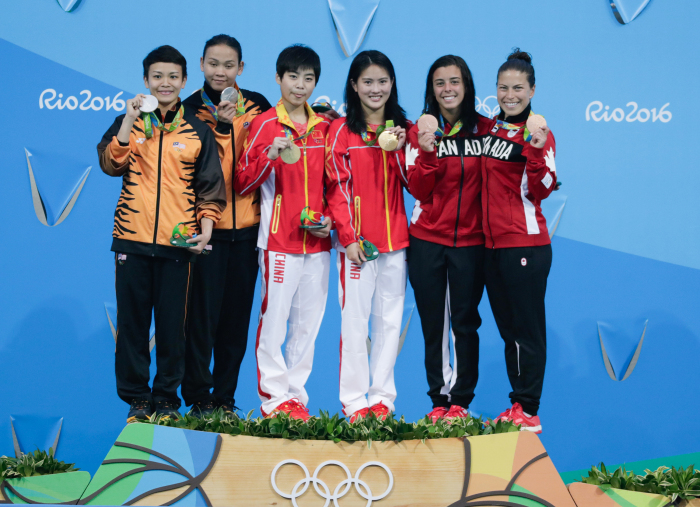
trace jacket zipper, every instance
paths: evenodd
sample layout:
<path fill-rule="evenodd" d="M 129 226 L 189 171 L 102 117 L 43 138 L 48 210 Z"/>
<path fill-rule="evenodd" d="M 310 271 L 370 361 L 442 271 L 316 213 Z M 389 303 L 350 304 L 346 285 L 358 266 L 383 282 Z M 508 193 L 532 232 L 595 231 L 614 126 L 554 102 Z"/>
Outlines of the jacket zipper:
<path fill-rule="evenodd" d="M 355 196 L 355 229 L 357 237 L 361 236 L 361 201 L 360 196 Z"/>
<path fill-rule="evenodd" d="M 389 250 L 393 251 L 392 241 L 391 240 L 390 217 L 389 213 L 388 190 L 388 180 L 387 161 L 387 157 L 386 153 L 383 149 L 382 151 L 384 170 L 384 186 L 385 206 L 386 216 L 387 230 L 387 234 Z"/>
<path fill-rule="evenodd" d="M 279 217 L 281 205 L 282 195 L 278 194 L 275 199 L 275 203 L 274 207 L 271 232 L 275 235 L 277 233 L 279 221 Z"/>
<path fill-rule="evenodd" d="M 232 210 L 233 223 L 232 232 L 232 241 L 235 241 L 236 231 L 237 230 L 236 223 L 236 200 L 235 195 L 236 193 L 233 187 L 233 181 L 235 177 L 236 161 L 235 129 L 232 123 L 231 136 L 232 150 L 233 158 L 231 180 L 232 204 L 231 206 Z"/>
<path fill-rule="evenodd" d="M 456 247 L 457 245 L 458 228 L 461 206 L 462 193 L 463 189 L 464 175 L 464 155 L 461 155 L 461 175 L 459 192 L 458 201 L 457 213 L 455 227 L 454 238 L 454 242 L 453 246 Z"/>
<path fill-rule="evenodd" d="M 157 244 L 157 238 L 159 219 L 159 211 L 161 192 L 161 173 L 162 151 L 163 132 L 160 131 L 159 145 L 158 164 L 157 196 L 156 205 L 155 223 L 154 230 L 153 240 L 154 248 L 154 252 L 151 256 L 155 256 L 155 247 Z"/>
<path fill-rule="evenodd" d="M 489 214 L 490 209 L 489 205 L 490 199 L 489 178 L 490 174 L 488 170 L 486 170 L 486 201 L 487 199 L 486 214 L 487 222 L 489 230 L 489 234 L 491 238 L 493 244 L 491 249 L 495 249 L 495 242 L 492 231 L 490 221 L 490 212 Z M 484 163 L 485 165 L 487 161 L 487 157 L 485 157 Z"/>
<path fill-rule="evenodd" d="M 304 179 L 305 201 L 305 206 L 309 206 L 308 187 L 308 168 L 307 161 L 306 142 L 306 138 L 304 138 L 303 143 L 304 168 Z M 307 229 L 304 229 L 303 234 L 303 253 L 306 254 L 306 249 Z"/>

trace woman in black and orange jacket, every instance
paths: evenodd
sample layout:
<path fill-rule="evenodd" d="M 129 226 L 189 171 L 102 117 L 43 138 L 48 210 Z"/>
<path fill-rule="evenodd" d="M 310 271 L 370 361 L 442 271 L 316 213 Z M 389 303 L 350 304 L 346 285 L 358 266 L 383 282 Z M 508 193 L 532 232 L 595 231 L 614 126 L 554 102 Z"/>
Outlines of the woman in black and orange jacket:
<path fill-rule="evenodd" d="M 475 112 L 475 91 L 471 73 L 465 61 L 460 56 L 446 55 L 435 61 L 428 72 L 424 112 L 439 119 L 439 131 L 420 130 L 417 124 L 408 131 L 407 162 L 409 189 L 416 201 L 410 227 L 409 277 L 413 287 L 425 342 L 425 365 L 433 409 L 429 416 L 433 421 L 443 417 L 449 419 L 468 416 L 467 408 L 472 400 L 478 378 L 479 338 L 477 330 L 481 323 L 478 308 L 483 292 L 483 275 L 484 239 L 481 214 L 481 156 L 483 136 L 488 132 L 489 120 Z M 451 321 L 455 364 L 450 365 L 449 335 Z"/>
<path fill-rule="evenodd" d="M 233 187 L 233 174 L 244 147 L 253 119 L 271 107 L 265 97 L 258 93 L 238 88 L 237 79 L 244 69 L 241 44 L 233 37 L 221 33 L 206 42 L 200 64 L 205 80 L 202 88 L 185 99 L 183 104 L 211 129 L 216 140 L 225 182 L 227 208 L 214 228 L 208 249 L 194 266 L 188 328 L 186 367 L 181 391 L 186 405 L 192 405 L 195 415 L 209 415 L 216 407 L 230 413 L 235 410 L 235 395 L 240 369 L 247 347 L 248 331 L 258 270 L 256 243 L 260 217 L 259 192 L 253 192 L 245 196 L 236 193 Z M 221 101 L 221 92 L 229 87 L 237 89 L 237 96 L 229 101 Z M 213 372 L 209 371 L 213 352 L 214 358 Z"/>
<path fill-rule="evenodd" d="M 505 351 L 507 371 L 512 388 L 510 395 L 512 406 L 497 417 L 522 425 L 522 429 L 538 433 L 543 431 L 538 414 L 544 377 L 546 358 L 545 292 L 552 259 L 551 241 L 540 204 L 557 186 L 554 137 L 546 126 L 530 133 L 525 123 L 532 114 L 530 102 L 535 92 L 535 75 L 530 55 L 515 49 L 497 73 L 497 99 L 502 112 L 492 120 L 490 133 L 483 141 L 483 188 L 482 192 L 483 224 L 486 242 L 485 267 L 485 281 L 491 307 L 502 338 L 505 342 Z"/>

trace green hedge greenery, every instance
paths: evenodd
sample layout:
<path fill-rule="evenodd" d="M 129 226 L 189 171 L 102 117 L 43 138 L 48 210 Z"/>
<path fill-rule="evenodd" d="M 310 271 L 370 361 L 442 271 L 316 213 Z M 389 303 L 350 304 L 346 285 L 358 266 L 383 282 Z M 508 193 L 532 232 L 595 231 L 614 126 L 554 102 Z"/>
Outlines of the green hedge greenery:
<path fill-rule="evenodd" d="M 51 447 L 48 452 L 37 450 L 32 453 L 24 454 L 19 458 L 13 458 L 5 456 L 0 456 L 0 482 L 5 479 L 10 479 L 79 471 L 73 464 L 59 461 L 54 457 L 54 453 Z"/>
<path fill-rule="evenodd" d="M 316 440 L 332 440 L 337 443 L 343 441 L 347 442 L 366 441 L 370 448 L 373 441 L 392 441 L 417 440 L 484 435 L 519 431 L 520 427 L 510 422 L 500 421 L 496 423 L 472 417 L 455 419 L 452 423 L 440 419 L 434 424 L 426 417 L 414 423 L 407 423 L 402 416 L 397 420 L 392 413 L 384 420 L 377 419 L 373 414 L 354 423 L 350 423 L 338 414 L 331 416 L 322 410 L 319 417 L 312 417 L 306 422 L 291 418 L 283 412 L 274 418 L 252 418 L 252 409 L 245 418 L 218 410 L 211 416 L 201 418 L 188 414 L 178 418 L 166 418 L 154 415 L 148 422 L 154 424 L 201 431 L 238 435 L 273 438 Z"/>
<path fill-rule="evenodd" d="M 631 471 L 627 472 L 624 466 L 610 472 L 601 461 L 599 467 L 592 467 L 588 473 L 588 477 L 582 477 L 580 482 L 601 486 L 607 486 L 618 489 L 641 492 L 661 494 L 670 498 L 673 503 L 679 500 L 687 500 L 700 497 L 700 470 L 695 470 L 694 465 L 684 468 L 670 468 L 663 466 L 654 471 L 645 468 L 645 475 L 638 475 Z"/>

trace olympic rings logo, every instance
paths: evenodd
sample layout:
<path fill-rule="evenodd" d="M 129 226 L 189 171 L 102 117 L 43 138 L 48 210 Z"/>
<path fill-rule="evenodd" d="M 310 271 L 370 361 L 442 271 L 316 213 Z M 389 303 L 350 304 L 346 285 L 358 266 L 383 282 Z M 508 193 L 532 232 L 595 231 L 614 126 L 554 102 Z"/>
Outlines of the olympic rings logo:
<path fill-rule="evenodd" d="M 353 477 L 346 465 L 339 461 L 331 460 L 321 463 L 315 470 L 313 476 L 310 476 L 307 467 L 298 460 L 291 459 L 280 462 L 274 469 L 271 476 L 272 488 L 282 497 L 291 500 L 294 507 L 299 507 L 296 500 L 307 491 L 311 483 L 318 495 L 325 499 L 324 507 L 328 507 L 332 500 L 334 507 L 339 507 L 338 500 L 347 494 L 353 484 L 358 494 L 367 501 L 366 507 L 370 507 L 374 501 L 382 500 L 391 492 L 394 482 L 393 476 L 389 468 L 381 462 L 374 461 L 366 463 L 359 468 Z M 374 496 L 368 485 L 359 478 L 364 469 L 372 466 L 380 467 L 387 473 L 389 480 L 389 485 L 381 495 Z M 290 494 L 283 493 L 276 485 L 276 474 L 281 467 L 291 464 L 298 466 L 304 471 L 305 477 L 296 483 Z M 332 494 L 326 484 L 318 478 L 318 474 L 326 466 L 337 466 L 343 469 L 347 477 L 336 486 Z"/>
<path fill-rule="evenodd" d="M 500 111 L 500 107 L 497 103 L 491 106 L 486 103 L 489 102 L 489 99 L 496 99 L 496 96 L 488 96 L 482 101 L 478 96 L 476 99 L 475 110 L 480 113 L 489 118 L 496 116 Z"/>

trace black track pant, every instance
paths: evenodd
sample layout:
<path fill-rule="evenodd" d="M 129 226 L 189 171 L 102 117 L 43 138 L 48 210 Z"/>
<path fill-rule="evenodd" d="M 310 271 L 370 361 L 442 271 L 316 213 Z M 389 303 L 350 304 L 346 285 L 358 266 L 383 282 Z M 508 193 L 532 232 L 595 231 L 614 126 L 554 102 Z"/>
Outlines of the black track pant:
<path fill-rule="evenodd" d="M 546 359 L 546 338 L 545 295 L 548 276 L 552 261 L 552 253 L 551 244 L 546 246 L 491 249 L 486 249 L 485 262 L 486 285 L 491 308 L 501 336 L 505 343 L 505 355 L 507 371 L 512 389 L 510 397 L 512 403 L 519 402 L 527 414 L 534 415 L 538 413 L 544 378 Z"/>
<path fill-rule="evenodd" d="M 241 241 L 213 240 L 211 254 L 198 257 L 194 268 L 192 301 L 188 323 L 188 333 L 186 369 L 182 387 L 182 394 L 187 406 L 200 401 L 211 400 L 219 404 L 224 403 L 233 405 L 240 367 L 246 350 L 249 325 L 258 270 L 256 244 L 257 238 Z M 213 375 L 209 370 L 213 351 L 214 359 Z"/>
<path fill-rule="evenodd" d="M 129 254 L 115 254 L 115 278 L 117 305 L 117 336 L 115 366 L 118 396 L 127 403 L 139 398 L 147 398 L 155 402 L 169 400 L 180 406 L 180 401 L 177 392 L 183 378 L 185 365 L 185 331 L 191 264 L 187 261 Z M 151 360 L 149 349 L 149 331 L 153 312 L 155 318 L 157 372 L 151 389 L 149 385 L 149 368 Z M 127 258 L 118 260 L 120 255 Z"/>
<path fill-rule="evenodd" d="M 453 404 L 467 408 L 473 399 L 478 377 L 479 347 L 479 336 L 477 331 L 482 322 L 477 308 L 483 295 L 484 284 L 483 273 L 484 245 L 465 247 L 449 247 L 426 241 L 410 236 L 409 275 L 421 321 L 425 344 L 425 364 L 430 396 L 434 407 L 449 407 Z M 446 323 L 446 297 L 448 290 L 450 319 L 455 342 L 453 372 L 450 376 L 448 338 Z M 454 384 L 450 387 L 454 377 Z"/>

